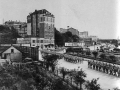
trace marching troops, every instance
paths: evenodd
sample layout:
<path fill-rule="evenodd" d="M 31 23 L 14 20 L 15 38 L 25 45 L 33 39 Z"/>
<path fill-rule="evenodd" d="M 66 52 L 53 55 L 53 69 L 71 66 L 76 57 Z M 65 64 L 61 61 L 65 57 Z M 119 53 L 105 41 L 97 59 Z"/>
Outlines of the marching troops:
<path fill-rule="evenodd" d="M 76 63 L 74 64 L 78 63 L 82 63 L 84 59 L 81 57 L 74 56 L 68 55 L 64 55 L 64 60 L 68 61 L 66 62 Z"/>
<path fill-rule="evenodd" d="M 88 68 L 89 68 L 99 71 L 103 72 L 107 74 L 116 76 L 120 77 L 120 66 L 113 64 L 105 62 L 93 60 L 88 60 Z"/>

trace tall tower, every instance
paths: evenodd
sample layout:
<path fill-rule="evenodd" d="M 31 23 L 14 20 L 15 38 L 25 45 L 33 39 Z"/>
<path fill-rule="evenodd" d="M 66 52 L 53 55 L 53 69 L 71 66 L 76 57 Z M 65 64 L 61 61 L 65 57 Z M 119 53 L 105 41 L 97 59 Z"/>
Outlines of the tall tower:
<path fill-rule="evenodd" d="M 43 10 L 36 10 L 32 13 L 30 13 L 27 17 L 27 23 L 29 24 L 28 27 L 30 31 L 31 29 L 30 33 L 32 37 L 35 37 L 45 39 L 41 42 L 49 43 L 50 44 L 54 44 L 54 25 L 55 19 L 54 15 L 50 13 L 50 12 L 45 9 L 41 9 Z"/>

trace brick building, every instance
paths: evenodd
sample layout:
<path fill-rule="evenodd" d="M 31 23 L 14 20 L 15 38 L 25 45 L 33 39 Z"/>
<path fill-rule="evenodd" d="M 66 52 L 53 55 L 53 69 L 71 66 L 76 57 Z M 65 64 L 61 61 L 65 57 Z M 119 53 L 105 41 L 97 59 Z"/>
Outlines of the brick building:
<path fill-rule="evenodd" d="M 17 31 L 18 33 L 18 35 L 21 29 L 21 25 L 23 25 L 27 23 L 25 22 L 16 21 L 8 20 L 10 21 L 6 21 L 5 24 L 5 25 L 9 27 L 14 27 Z"/>
<path fill-rule="evenodd" d="M 27 24 L 22 24 L 20 27 L 20 29 L 18 33 L 21 37 L 26 37 L 27 35 Z"/>
<path fill-rule="evenodd" d="M 51 42 L 54 42 L 54 25 L 55 19 L 54 15 L 50 13 L 50 12 L 45 9 L 41 9 L 43 10 L 36 10 L 32 13 L 30 13 L 27 17 L 27 34 L 31 36 L 31 37 L 35 37 L 42 38 L 44 43 L 45 41 L 47 43 L 48 40 L 49 44 L 52 44 L 50 43 L 55 44 Z"/>
<path fill-rule="evenodd" d="M 88 31 L 83 31 L 85 32 L 79 32 L 79 37 L 83 38 L 87 38 L 88 36 Z"/>
<path fill-rule="evenodd" d="M 71 35 L 75 35 L 79 36 L 79 31 L 78 30 L 68 26 L 68 28 L 67 29 L 61 28 L 60 29 L 61 34 L 62 33 L 67 33 L 65 32 L 69 31 L 73 34 Z"/>

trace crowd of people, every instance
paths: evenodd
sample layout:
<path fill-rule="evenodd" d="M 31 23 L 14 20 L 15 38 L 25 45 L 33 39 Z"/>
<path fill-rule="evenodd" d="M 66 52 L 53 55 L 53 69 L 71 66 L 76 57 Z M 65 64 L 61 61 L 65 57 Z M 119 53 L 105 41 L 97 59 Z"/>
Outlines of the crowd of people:
<path fill-rule="evenodd" d="M 66 62 L 76 63 L 74 64 L 78 63 L 82 63 L 84 59 L 85 58 L 79 57 L 74 56 L 74 57 L 70 55 L 66 55 L 65 57 L 64 55 L 64 60 L 68 61 Z"/>
<path fill-rule="evenodd" d="M 120 66 L 118 65 L 106 62 L 99 61 L 93 60 L 88 60 L 88 68 L 92 68 L 91 69 L 106 73 L 106 74 L 113 75 L 119 77 L 120 77 Z M 78 63 L 82 63 L 84 59 L 85 58 L 74 56 L 74 57 L 70 55 L 65 55 L 61 58 L 65 58 L 63 59 L 66 60 L 67 62 L 76 63 L 74 64 Z"/>
<path fill-rule="evenodd" d="M 88 68 L 89 68 L 99 71 L 103 72 L 107 74 L 113 75 L 119 77 L 120 77 L 120 66 L 118 65 L 105 62 L 93 60 L 88 60 Z"/>

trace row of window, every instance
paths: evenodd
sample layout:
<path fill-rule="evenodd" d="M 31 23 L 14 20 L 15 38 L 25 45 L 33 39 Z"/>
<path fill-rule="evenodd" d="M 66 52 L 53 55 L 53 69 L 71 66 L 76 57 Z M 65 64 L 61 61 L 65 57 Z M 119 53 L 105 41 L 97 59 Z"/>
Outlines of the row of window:
<path fill-rule="evenodd" d="M 32 43 L 43 43 L 43 40 L 32 40 Z"/>
<path fill-rule="evenodd" d="M 50 17 L 43 17 L 39 16 L 38 19 L 40 22 L 46 21 L 50 22 L 54 22 L 54 18 Z"/>
<path fill-rule="evenodd" d="M 54 40 L 32 40 L 32 43 L 54 43 Z"/>
<path fill-rule="evenodd" d="M 53 29 L 54 27 L 54 25 L 50 24 L 52 25 L 48 24 L 45 24 L 45 28 L 49 29 Z"/>

